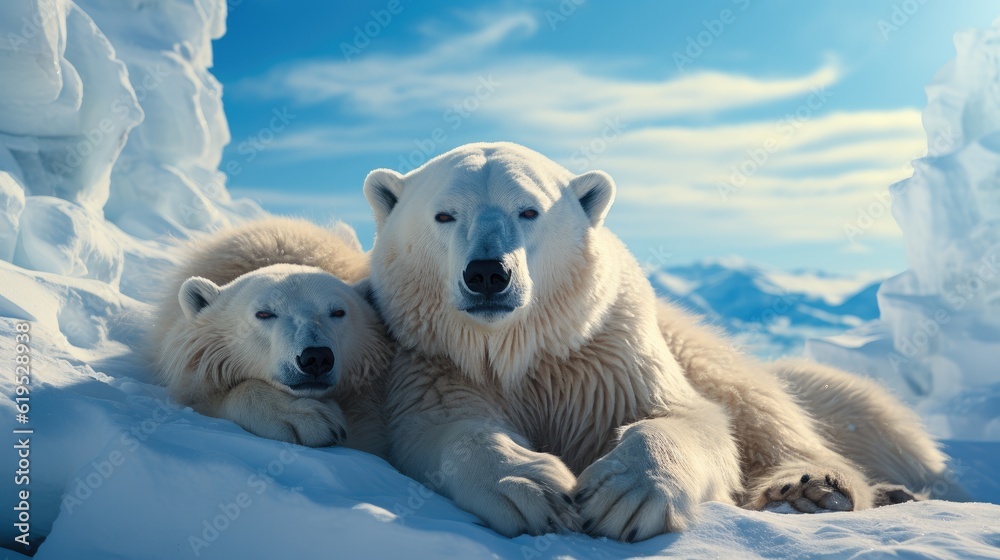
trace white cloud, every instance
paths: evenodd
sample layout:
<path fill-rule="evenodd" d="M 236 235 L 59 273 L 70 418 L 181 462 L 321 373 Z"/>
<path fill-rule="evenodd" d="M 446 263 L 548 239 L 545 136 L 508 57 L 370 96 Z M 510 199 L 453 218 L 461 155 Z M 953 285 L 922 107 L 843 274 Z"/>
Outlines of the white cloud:
<path fill-rule="evenodd" d="M 311 216 L 323 217 L 328 220 L 331 215 L 349 223 L 363 223 L 371 220 L 371 209 L 362 197 L 355 195 L 336 195 L 328 193 L 306 193 L 292 192 L 279 188 L 244 187 L 235 186 L 228 188 L 234 198 L 247 198 L 255 201 L 277 214 L 288 215 L 300 214 L 304 211 Z"/>
<path fill-rule="evenodd" d="M 534 33 L 538 25 L 531 15 L 520 13 L 495 18 L 479 29 L 444 40 L 422 51 L 397 56 L 373 55 L 349 61 L 340 59 L 297 62 L 276 68 L 264 76 L 240 83 L 237 89 L 266 96 L 289 96 L 299 103 L 313 104 L 333 101 L 346 104 L 352 112 L 383 120 L 429 111 L 440 113 L 473 96 L 480 96 L 476 116 L 537 131 L 551 131 L 554 127 L 585 131 L 606 117 L 633 121 L 707 115 L 793 97 L 834 84 L 842 72 L 834 61 L 805 76 L 767 80 L 720 72 L 704 71 L 661 80 L 638 80 L 598 74 L 577 63 L 556 58 L 524 54 L 500 57 L 501 46 L 515 36 Z M 495 83 L 495 91 L 485 92 L 483 83 Z"/>
<path fill-rule="evenodd" d="M 912 109 L 887 112 L 832 113 L 805 121 L 790 137 L 776 131 L 775 123 L 751 123 L 698 128 L 654 127 L 624 134 L 588 165 L 610 172 L 618 182 L 621 211 L 628 214 L 642 208 L 658 214 L 659 234 L 669 238 L 692 226 L 696 217 L 703 219 L 705 235 L 729 237 L 747 234 L 775 241 L 851 241 L 845 233 L 845 225 L 864 224 L 862 237 L 897 237 L 901 234 L 887 207 L 887 186 L 910 175 L 909 161 L 924 154 L 920 114 Z"/>
<path fill-rule="evenodd" d="M 335 154 L 339 157 L 366 154 L 403 151 L 409 148 L 409 144 L 403 135 L 395 134 L 388 134 L 384 126 L 372 125 L 362 126 L 332 126 L 314 127 L 297 132 L 289 131 L 275 138 L 268 146 L 268 151 L 283 152 L 284 159 L 296 160 L 322 158 Z"/>
<path fill-rule="evenodd" d="M 288 97 L 301 104 L 323 104 L 338 108 L 362 125 L 319 126 L 283 137 L 274 147 L 300 157 L 412 151 L 413 142 L 452 117 L 460 124 L 474 118 L 474 130 L 528 144 L 577 171 L 596 167 L 611 172 L 619 183 L 620 212 L 644 216 L 624 225 L 636 235 L 711 226 L 707 235 L 736 236 L 748 233 L 770 241 L 846 240 L 843 229 L 876 194 L 908 174 L 907 162 L 922 155 L 924 145 L 919 113 L 911 109 L 833 112 L 826 107 L 843 72 L 835 59 L 801 76 L 762 78 L 706 70 L 663 79 L 620 77 L 621 70 L 606 61 L 598 67 L 559 57 L 504 53 L 511 41 L 539 31 L 532 15 L 517 13 L 476 20 L 481 23 L 469 33 L 439 40 L 424 49 L 398 55 L 370 54 L 352 60 L 320 60 L 288 64 L 240 85 L 241 90 L 269 97 Z M 864 234 L 892 238 L 900 233 L 887 211 Z M 610 139 L 599 139 L 607 121 L 620 121 L 623 131 Z M 733 122 L 739 109 L 754 109 L 757 120 Z M 718 187 L 744 175 L 745 179 L 723 198 Z"/>

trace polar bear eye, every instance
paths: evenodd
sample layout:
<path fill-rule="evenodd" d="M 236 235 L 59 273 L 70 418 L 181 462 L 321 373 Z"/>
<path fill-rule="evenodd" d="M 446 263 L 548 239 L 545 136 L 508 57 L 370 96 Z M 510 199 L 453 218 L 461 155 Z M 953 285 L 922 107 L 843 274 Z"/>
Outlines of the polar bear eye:
<path fill-rule="evenodd" d="M 532 220 L 536 219 L 539 215 L 538 211 L 533 209 L 528 209 L 523 211 L 518 216 L 523 219 Z"/>
<path fill-rule="evenodd" d="M 275 317 L 273 313 L 266 311 L 259 311 L 254 314 L 257 319 L 264 320 L 271 319 Z"/>
<path fill-rule="evenodd" d="M 439 223 L 446 223 L 456 221 L 453 215 L 446 213 L 442 212 L 435 215 L 435 220 Z"/>
<path fill-rule="evenodd" d="M 334 318 L 340 318 L 345 316 L 346 312 L 341 309 L 331 311 L 330 316 Z"/>

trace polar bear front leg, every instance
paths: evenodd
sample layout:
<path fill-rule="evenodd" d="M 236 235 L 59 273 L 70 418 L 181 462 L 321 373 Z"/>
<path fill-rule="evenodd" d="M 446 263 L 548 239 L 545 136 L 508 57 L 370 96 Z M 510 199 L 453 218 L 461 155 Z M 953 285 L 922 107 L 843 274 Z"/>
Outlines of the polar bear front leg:
<path fill-rule="evenodd" d="M 522 534 L 537 535 L 578 530 L 577 516 L 570 495 L 577 479 L 556 456 L 531 450 L 523 437 L 494 421 L 482 419 L 465 419 L 423 430 L 410 432 L 403 441 L 394 437 L 393 456 L 400 469 L 439 493 L 452 499 L 460 507 L 478 516 L 492 529 L 505 536 L 512 537 Z"/>
<path fill-rule="evenodd" d="M 684 529 L 694 517 L 697 504 L 707 501 L 732 502 L 740 487 L 740 465 L 737 447 L 732 438 L 725 413 L 715 404 L 704 402 L 691 409 L 675 411 L 668 417 L 639 421 L 622 429 L 619 443 L 612 451 L 588 467 L 580 476 L 574 497 L 579 509 L 583 530 L 594 536 L 604 536 L 627 542 L 641 541 L 660 534 Z"/>
<path fill-rule="evenodd" d="M 313 447 L 323 447 L 341 444 L 347 438 L 347 422 L 338 404 L 331 399 L 322 400 L 296 397 L 280 390 L 261 380 L 254 379 L 242 382 L 212 403 L 204 407 L 206 414 L 231 420 L 249 432 L 261 437 Z"/>

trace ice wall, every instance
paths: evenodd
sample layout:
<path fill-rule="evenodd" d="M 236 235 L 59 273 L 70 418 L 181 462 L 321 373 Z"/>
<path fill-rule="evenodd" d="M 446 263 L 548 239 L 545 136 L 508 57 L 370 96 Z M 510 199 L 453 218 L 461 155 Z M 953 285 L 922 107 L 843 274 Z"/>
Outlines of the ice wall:
<path fill-rule="evenodd" d="M 131 251 L 145 240 L 187 236 L 191 231 L 209 229 L 261 212 L 253 203 L 231 201 L 225 188 L 225 177 L 217 170 L 229 133 L 222 108 L 221 86 L 208 71 L 212 64 L 211 41 L 225 34 L 226 0 L 3 0 L 0 9 L 0 257 L 25 268 L 105 281 L 135 293 L 150 284 L 130 275 L 140 259 L 148 260 L 149 250 Z"/>
<path fill-rule="evenodd" d="M 1000 19 L 991 28 L 960 32 L 955 36 L 956 58 L 939 71 L 927 88 L 928 104 L 922 118 L 928 141 L 927 156 L 914 162 L 914 176 L 891 186 L 892 212 L 904 235 L 909 270 L 884 282 L 879 292 L 880 323 L 838 338 L 811 342 L 806 351 L 821 360 L 852 367 L 879 377 L 920 407 L 927 417 L 962 407 L 961 425 L 952 420 L 934 427 L 943 436 L 1000 438 Z"/>

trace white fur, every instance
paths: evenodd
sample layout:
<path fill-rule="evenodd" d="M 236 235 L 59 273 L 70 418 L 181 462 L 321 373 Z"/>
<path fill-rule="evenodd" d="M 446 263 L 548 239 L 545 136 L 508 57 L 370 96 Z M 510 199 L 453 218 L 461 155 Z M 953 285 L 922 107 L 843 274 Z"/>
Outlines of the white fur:
<path fill-rule="evenodd" d="M 264 437 L 315 446 L 342 444 L 384 455 L 387 448 L 381 406 L 384 394 L 384 373 L 393 350 L 379 318 L 364 297 L 365 286 L 352 287 L 337 276 L 354 282 L 367 273 L 367 256 L 340 235 L 298 220 L 268 219 L 215 234 L 189 244 L 182 266 L 169 281 L 169 294 L 160 305 L 149 336 L 155 366 L 174 398 L 205 414 L 230 419 L 251 432 Z M 334 358 L 332 370 L 317 378 L 303 373 L 296 359 L 309 347 L 329 348 Z M 274 315 L 262 320 L 256 314 L 262 310 Z M 306 386 L 304 382 L 315 382 L 321 386 Z"/>
<path fill-rule="evenodd" d="M 570 529 L 625 540 L 639 540 L 689 525 L 698 504 L 706 500 L 731 501 L 758 508 L 773 500 L 786 500 L 802 510 L 864 508 L 874 504 L 876 491 L 853 459 L 842 456 L 811 415 L 763 366 L 728 349 L 726 342 L 673 307 L 656 302 L 652 288 L 623 244 L 601 224 L 616 194 L 612 179 L 599 171 L 576 176 L 537 153 L 512 143 L 464 145 L 405 175 L 378 169 L 367 178 L 364 192 L 375 213 L 377 237 L 372 254 L 372 285 L 375 302 L 401 348 L 390 370 L 389 408 L 392 461 L 403 471 L 451 498 L 505 536 Z M 511 309 L 481 314 L 471 303 L 479 297 L 463 284 L 463 270 L 473 259 L 497 259 L 510 274 L 510 288 L 490 297 Z M 908 432 L 925 442 L 908 451 L 931 472 L 943 467 L 935 447 L 917 427 Z M 539 211 L 534 220 L 521 217 L 525 207 Z M 902 407 L 886 397 L 871 405 Z M 439 213 L 455 218 L 438 222 Z M 859 415 L 874 413 L 861 405 Z"/>
<path fill-rule="evenodd" d="M 860 465 L 871 481 L 882 484 L 897 484 L 930 497 L 964 501 L 971 498 L 955 485 L 947 466 L 947 458 L 923 429 L 919 417 L 903 405 L 883 387 L 872 380 L 804 360 L 783 360 L 768 365 L 791 395 L 816 419 L 818 432 L 830 442 L 831 448 Z"/>

